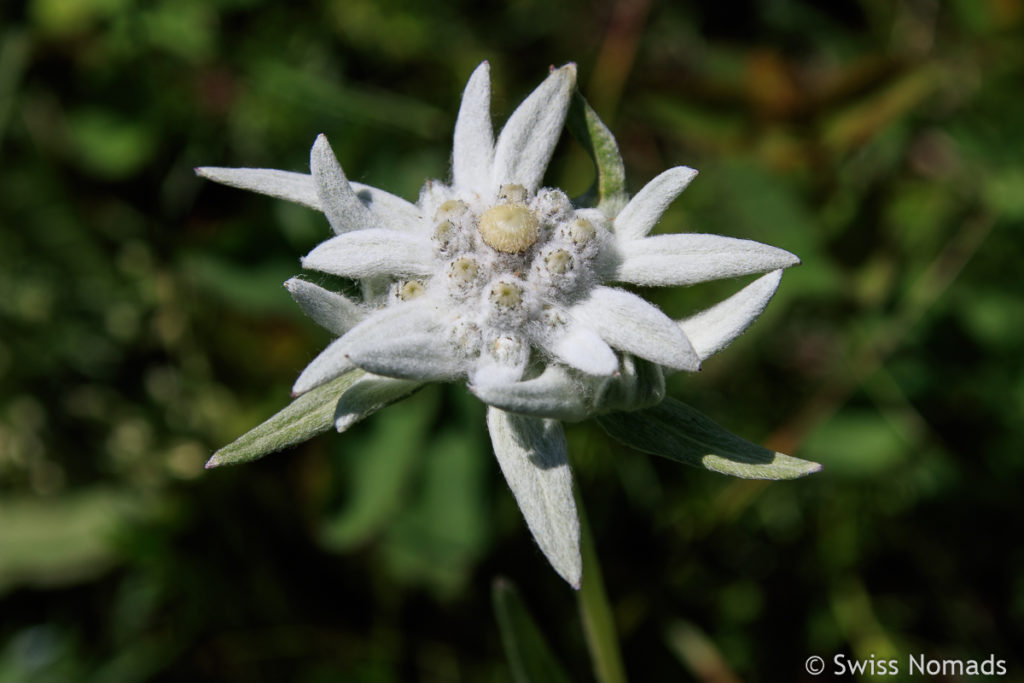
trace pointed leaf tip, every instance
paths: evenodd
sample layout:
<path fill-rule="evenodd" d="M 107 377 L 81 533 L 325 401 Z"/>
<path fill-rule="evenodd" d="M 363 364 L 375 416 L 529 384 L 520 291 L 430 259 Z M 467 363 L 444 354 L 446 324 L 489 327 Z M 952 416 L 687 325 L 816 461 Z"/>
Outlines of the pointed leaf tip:
<path fill-rule="evenodd" d="M 729 432 L 698 411 L 674 399 L 667 398 L 660 405 L 644 410 L 626 413 L 614 413 L 597 417 L 599 424 L 614 438 L 635 449 L 674 460 L 681 463 L 747 479 L 783 480 L 799 478 L 821 470 L 821 465 L 770 450 L 747 441 Z"/>
<path fill-rule="evenodd" d="M 333 425 L 336 404 L 343 393 L 359 378 L 366 374 L 361 370 L 352 370 L 339 377 L 298 397 L 282 410 L 264 422 L 214 453 L 205 465 L 206 469 L 254 461 L 270 453 L 301 443 L 327 430 Z"/>

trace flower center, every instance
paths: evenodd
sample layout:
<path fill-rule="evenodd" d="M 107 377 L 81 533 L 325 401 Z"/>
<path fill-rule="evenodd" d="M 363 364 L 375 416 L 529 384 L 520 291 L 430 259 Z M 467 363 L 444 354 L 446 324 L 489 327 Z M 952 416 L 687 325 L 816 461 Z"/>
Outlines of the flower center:
<path fill-rule="evenodd" d="M 401 284 L 398 288 L 397 295 L 400 300 L 406 301 L 420 297 L 425 293 L 425 288 L 420 282 L 414 281 L 408 281 Z"/>
<path fill-rule="evenodd" d="M 569 252 L 563 249 L 556 249 L 544 255 L 544 262 L 545 266 L 550 273 L 557 275 L 563 274 L 572 268 L 572 257 Z"/>
<path fill-rule="evenodd" d="M 537 242 L 539 235 L 539 222 L 535 214 L 526 206 L 519 204 L 500 204 L 489 209 L 481 215 L 479 222 L 479 230 L 484 242 L 490 247 L 500 252 L 511 254 L 523 252 Z"/>
<path fill-rule="evenodd" d="M 451 263 L 450 270 L 450 277 L 454 278 L 458 283 L 465 284 L 471 284 L 476 278 L 479 272 L 479 267 L 474 259 L 467 257 L 462 257 Z"/>
<path fill-rule="evenodd" d="M 518 306 L 522 301 L 523 291 L 519 286 L 513 283 L 505 281 L 499 281 L 492 286 L 490 293 L 490 297 L 493 303 L 504 308 L 512 308 Z"/>
<path fill-rule="evenodd" d="M 576 218 L 570 225 L 568 231 L 570 237 L 574 244 L 579 245 L 588 243 L 595 235 L 596 231 L 592 223 L 588 220 L 584 218 Z"/>

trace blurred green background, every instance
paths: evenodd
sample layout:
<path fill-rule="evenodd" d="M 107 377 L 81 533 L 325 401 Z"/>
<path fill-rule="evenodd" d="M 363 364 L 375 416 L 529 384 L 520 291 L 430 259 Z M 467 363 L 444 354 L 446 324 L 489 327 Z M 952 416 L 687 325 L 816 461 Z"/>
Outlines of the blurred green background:
<path fill-rule="evenodd" d="M 207 456 L 287 403 L 290 382 L 329 339 L 299 312 L 280 283 L 299 271 L 298 258 L 330 233 L 324 217 L 301 207 L 199 181 L 191 171 L 197 164 L 306 170 L 315 134 L 326 132 L 350 177 L 414 199 L 424 178 L 445 176 L 460 88 L 479 60 L 491 60 L 498 122 L 545 76 L 549 64 L 578 61 L 581 89 L 619 138 L 633 191 L 670 165 L 694 165 L 702 174 L 669 211 L 659 230 L 709 232 L 764 241 L 802 256 L 759 323 L 697 375 L 674 376 L 669 391 L 746 438 L 825 464 L 809 479 L 769 484 L 732 480 L 625 450 L 588 422 L 568 430 L 577 483 L 588 509 L 632 680 L 811 680 L 802 670 L 806 656 L 1003 658 L 1011 680 L 1024 680 L 1024 469 L 1020 426 L 1024 406 L 1024 2 L 1020 0 L 782 0 L 676 3 L 641 0 L 416 3 L 411 0 L 320 0 L 302 7 L 266 0 L 29 0 L 0 5 L 0 683 L 84 681 L 510 681 L 489 597 L 494 576 L 513 581 L 574 681 L 592 679 L 573 593 L 538 553 L 491 456 L 481 405 L 457 387 L 432 387 L 340 436 L 329 434 L 249 466 L 204 472 Z M 679 318 L 740 288 L 736 281 L 648 294 Z M 593 177 L 584 152 L 566 137 L 549 172 L 548 181 L 579 194 Z"/>

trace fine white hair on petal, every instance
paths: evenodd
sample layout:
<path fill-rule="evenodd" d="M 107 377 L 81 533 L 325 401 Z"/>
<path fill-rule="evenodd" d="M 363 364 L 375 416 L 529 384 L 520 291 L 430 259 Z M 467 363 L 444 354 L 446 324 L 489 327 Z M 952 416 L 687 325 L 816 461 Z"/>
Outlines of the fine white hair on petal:
<path fill-rule="evenodd" d="M 576 64 L 569 64 L 552 72 L 519 106 L 508 119 L 496 142 L 491 183 L 491 193 L 496 196 L 500 187 L 506 184 L 520 184 L 532 193 L 539 187 L 546 169 L 560 136 L 576 80 Z"/>
<path fill-rule="evenodd" d="M 616 372 L 619 364 L 616 355 L 598 333 L 583 325 L 571 323 L 563 329 L 561 334 L 554 336 L 546 347 L 554 356 L 571 367 L 590 375 L 601 376 L 609 376 Z"/>
<path fill-rule="evenodd" d="M 425 332 L 412 332 L 402 337 L 377 341 L 371 344 L 350 342 L 349 358 L 355 365 L 373 373 L 389 377 L 422 381 L 450 381 L 466 373 L 466 364 L 454 356 L 441 334 Z"/>
<path fill-rule="evenodd" d="M 309 174 L 272 169 L 200 167 L 194 170 L 199 176 L 228 186 L 255 192 L 297 203 L 321 212 L 323 208 L 313 177 Z M 417 230 L 420 226 L 420 211 L 415 205 L 397 196 L 377 188 L 356 182 L 349 182 L 359 199 L 382 227 L 398 230 Z"/>
<path fill-rule="evenodd" d="M 587 393 L 581 383 L 575 379 L 561 365 L 549 365 L 540 376 L 527 380 L 509 383 L 474 383 L 469 386 L 470 391 L 485 403 L 510 412 L 567 421 L 580 421 L 590 416 L 591 408 Z"/>
<path fill-rule="evenodd" d="M 787 251 L 754 241 L 706 234 L 686 233 L 654 236 L 619 244 L 620 262 L 614 280 L 647 286 L 687 285 L 707 281 L 766 272 L 799 264 L 799 258 Z"/>
<path fill-rule="evenodd" d="M 344 338 L 340 338 L 335 340 L 330 344 L 304 369 L 295 382 L 292 389 L 292 394 L 297 396 L 313 389 L 356 367 L 347 359 L 345 347 L 342 343 Z"/>
<path fill-rule="evenodd" d="M 452 159 L 453 169 L 453 185 L 458 192 L 465 194 L 474 193 L 484 196 L 488 192 L 494 155 L 494 145 L 490 106 L 490 65 L 485 61 L 478 66 L 471 76 L 465 88 L 454 132 Z"/>
<path fill-rule="evenodd" d="M 376 374 L 391 377 L 424 381 L 441 381 L 450 380 L 466 373 L 467 362 L 456 354 L 437 322 L 437 315 L 429 295 L 392 305 L 373 314 L 341 338 L 347 356 L 356 366 Z"/>
<path fill-rule="evenodd" d="M 576 320 L 594 329 L 610 346 L 673 369 L 697 371 L 701 362 L 686 336 L 678 326 L 657 308 L 637 295 L 618 289 L 599 286 L 592 290 L 590 297 L 572 308 L 571 313 Z"/>
<path fill-rule="evenodd" d="M 488 386 L 512 384 L 517 382 L 521 379 L 524 369 L 521 365 L 504 364 L 491 359 L 482 359 L 471 369 L 471 380 L 475 383 Z"/>
<path fill-rule="evenodd" d="M 630 201 L 614 220 L 614 231 L 620 240 L 626 241 L 644 238 L 660 219 L 667 208 L 689 184 L 698 173 L 695 169 L 681 166 L 666 170 L 646 184 Z"/>
<path fill-rule="evenodd" d="M 712 307 L 677 323 L 690 340 L 699 357 L 705 359 L 721 350 L 747 329 L 762 312 L 780 284 L 783 270 L 779 269 L 762 276 L 735 294 Z"/>
<path fill-rule="evenodd" d="M 350 181 L 349 183 L 359 199 L 370 212 L 382 228 L 404 231 L 414 231 L 420 229 L 422 217 L 416 205 L 386 191 L 357 182 Z"/>
<path fill-rule="evenodd" d="M 361 202 L 350 184 L 334 154 L 325 135 L 321 134 L 317 138 L 311 150 L 310 157 L 311 173 L 323 211 L 335 233 L 340 234 L 355 230 L 362 230 L 380 227 L 372 215 Z"/>
<path fill-rule="evenodd" d="M 367 316 L 367 311 L 343 295 L 325 289 L 311 282 L 296 277 L 285 281 L 284 285 L 296 302 L 308 316 L 321 326 L 337 335 L 342 335 Z"/>
<path fill-rule="evenodd" d="M 421 382 L 384 377 L 369 372 L 355 381 L 341 396 L 336 406 L 335 415 L 335 427 L 338 432 L 344 431 L 351 426 L 376 411 L 412 393 L 422 386 Z"/>
<path fill-rule="evenodd" d="M 322 210 L 322 206 L 312 179 L 308 174 L 272 169 L 210 167 L 199 167 L 194 169 L 197 175 L 221 184 L 262 194 L 298 203 L 316 210 Z"/>
<path fill-rule="evenodd" d="M 561 426 L 557 421 L 512 414 L 490 406 L 487 412 L 487 423 L 495 454 L 503 474 L 538 545 L 553 567 L 569 584 L 578 589 L 581 583 L 582 565 L 580 550 L 580 528 L 573 495 L 571 471 L 567 456 L 567 446 Z"/>
<path fill-rule="evenodd" d="M 327 240 L 316 247 L 302 260 L 302 267 L 345 277 L 364 278 L 378 275 L 407 276 L 413 277 L 433 274 L 437 267 L 429 238 L 421 235 L 382 229 L 368 229 L 344 233 Z"/>

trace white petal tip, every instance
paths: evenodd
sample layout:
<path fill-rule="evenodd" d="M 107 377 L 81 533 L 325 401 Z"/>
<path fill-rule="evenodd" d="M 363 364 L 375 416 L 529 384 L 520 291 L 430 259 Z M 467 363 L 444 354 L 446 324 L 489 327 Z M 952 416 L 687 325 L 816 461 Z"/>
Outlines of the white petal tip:
<path fill-rule="evenodd" d="M 357 414 L 347 414 L 338 418 L 335 422 L 335 428 L 338 433 L 343 433 L 350 427 L 357 422 L 358 422 L 361 416 Z"/>
<path fill-rule="evenodd" d="M 560 71 L 564 71 L 570 74 L 575 79 L 577 72 L 577 66 L 575 62 L 568 62 L 560 67 L 556 67 L 553 65 L 550 66 L 550 72 L 553 73 Z"/>
<path fill-rule="evenodd" d="M 327 137 L 324 133 L 320 133 L 316 138 L 310 152 L 311 157 L 310 162 L 311 170 L 317 166 L 332 161 L 336 161 L 331 148 Z"/>
<path fill-rule="evenodd" d="M 572 558 L 561 558 L 559 565 L 552 564 L 552 566 L 561 578 L 565 580 L 574 590 L 580 590 L 582 582 L 582 558 L 581 554 L 577 553 Z"/>
<path fill-rule="evenodd" d="M 688 355 L 678 359 L 671 365 L 665 366 L 673 370 L 698 373 L 702 371 L 702 365 L 699 359 Z"/>
<path fill-rule="evenodd" d="M 558 574 L 564 580 L 575 590 L 580 590 L 582 581 L 582 558 L 577 546 L 577 552 L 569 557 L 556 557 L 547 556 L 552 567 Z"/>

